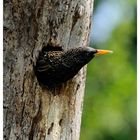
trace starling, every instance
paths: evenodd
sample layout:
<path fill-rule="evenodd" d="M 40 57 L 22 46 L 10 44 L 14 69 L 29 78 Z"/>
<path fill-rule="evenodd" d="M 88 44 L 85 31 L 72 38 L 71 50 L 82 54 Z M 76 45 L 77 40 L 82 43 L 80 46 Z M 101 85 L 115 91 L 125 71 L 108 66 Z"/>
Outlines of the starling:
<path fill-rule="evenodd" d="M 42 84 L 48 87 L 54 87 L 59 85 L 73 78 L 83 66 L 87 64 L 94 56 L 99 55 L 105 54 L 110 52 L 112 51 L 104 50 L 97 50 L 89 47 L 85 47 L 73 48 L 65 51 L 59 46 L 51 47 L 53 46 L 46 46 L 48 47 L 44 47 L 40 53 L 36 63 L 36 66 L 34 67 L 35 71 L 35 73 L 40 84 Z"/>

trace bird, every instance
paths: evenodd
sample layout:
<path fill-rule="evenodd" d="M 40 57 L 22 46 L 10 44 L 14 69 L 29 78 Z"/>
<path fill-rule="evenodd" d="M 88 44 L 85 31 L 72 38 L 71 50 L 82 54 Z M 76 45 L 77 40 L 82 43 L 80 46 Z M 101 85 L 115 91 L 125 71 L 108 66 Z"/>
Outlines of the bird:
<path fill-rule="evenodd" d="M 78 73 L 81 68 L 87 64 L 91 60 L 96 56 L 105 54 L 110 53 L 113 51 L 106 50 L 102 50 L 96 49 L 89 47 L 81 47 L 73 48 L 66 50 L 63 49 L 62 46 L 53 46 L 49 45 L 45 47 L 44 47 L 41 52 L 40 52 L 36 62 L 36 64 L 34 67 L 35 75 L 37 76 L 37 80 L 38 80 L 40 84 L 51 88 L 54 87 L 56 87 L 66 82 L 71 79 Z"/>

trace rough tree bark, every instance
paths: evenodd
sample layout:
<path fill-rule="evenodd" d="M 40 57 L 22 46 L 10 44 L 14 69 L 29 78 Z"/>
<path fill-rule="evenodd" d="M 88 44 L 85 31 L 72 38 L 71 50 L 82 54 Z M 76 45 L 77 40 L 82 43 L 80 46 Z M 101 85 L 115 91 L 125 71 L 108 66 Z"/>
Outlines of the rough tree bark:
<path fill-rule="evenodd" d="M 62 85 L 62 87 L 51 90 L 44 89 L 39 84 L 33 70 L 33 64 L 35 64 L 38 53 L 41 49 L 49 43 L 56 45 L 62 45 L 64 50 L 73 47 L 87 46 L 88 42 L 91 16 L 92 12 L 93 0 L 22 0 L 11 0 L 9 1 L 5 0 L 4 3 L 4 139 L 17 140 L 15 139 L 44 140 L 78 140 L 79 138 L 81 120 L 82 108 L 85 84 L 86 67 L 82 68 L 78 74 L 73 79 Z"/>

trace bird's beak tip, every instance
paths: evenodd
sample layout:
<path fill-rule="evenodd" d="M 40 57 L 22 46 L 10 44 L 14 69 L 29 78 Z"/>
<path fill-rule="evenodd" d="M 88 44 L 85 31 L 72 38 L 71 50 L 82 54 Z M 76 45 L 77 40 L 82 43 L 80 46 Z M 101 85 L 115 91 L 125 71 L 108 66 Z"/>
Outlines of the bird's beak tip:
<path fill-rule="evenodd" d="M 113 53 L 113 51 L 109 50 L 97 50 L 97 53 L 96 51 L 95 56 L 102 55 L 110 53 Z"/>

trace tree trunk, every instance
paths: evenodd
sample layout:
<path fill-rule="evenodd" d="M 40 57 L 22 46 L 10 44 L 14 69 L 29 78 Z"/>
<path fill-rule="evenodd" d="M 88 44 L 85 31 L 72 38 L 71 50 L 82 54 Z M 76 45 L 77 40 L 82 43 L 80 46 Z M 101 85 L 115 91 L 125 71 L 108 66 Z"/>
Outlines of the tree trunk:
<path fill-rule="evenodd" d="M 39 84 L 34 73 L 33 66 L 36 62 L 37 57 L 40 50 L 49 43 L 55 45 L 62 45 L 65 50 L 73 47 L 87 46 L 88 42 L 91 16 L 92 12 L 93 0 L 22 0 L 11 0 L 9 1 L 5 0 L 4 3 L 4 139 L 6 140 L 10 139 L 11 140 L 21 139 L 38 140 L 77 140 L 79 139 L 81 119 L 85 83 L 86 67 L 82 68 L 78 74 L 72 79 L 67 82 L 60 87 L 52 90 L 42 88 Z"/>

